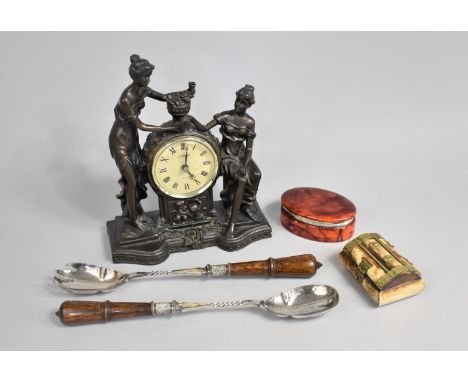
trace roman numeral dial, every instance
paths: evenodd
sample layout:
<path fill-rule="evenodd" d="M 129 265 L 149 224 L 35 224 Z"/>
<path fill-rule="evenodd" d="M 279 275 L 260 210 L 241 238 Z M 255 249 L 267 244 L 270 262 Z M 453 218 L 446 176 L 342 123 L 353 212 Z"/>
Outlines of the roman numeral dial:
<path fill-rule="evenodd" d="M 219 159 L 216 151 L 210 142 L 201 137 L 188 135 L 183 135 L 171 139 L 158 145 L 154 150 L 151 158 L 151 177 L 153 186 L 169 196 L 176 198 L 188 198 L 198 195 L 203 192 L 213 184 L 218 173 Z"/>

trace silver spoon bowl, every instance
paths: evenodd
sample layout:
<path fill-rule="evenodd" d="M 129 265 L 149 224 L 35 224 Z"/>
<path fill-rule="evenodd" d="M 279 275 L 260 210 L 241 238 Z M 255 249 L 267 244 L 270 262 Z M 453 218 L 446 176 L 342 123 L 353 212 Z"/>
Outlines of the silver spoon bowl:
<path fill-rule="evenodd" d="M 287 317 L 299 319 L 313 317 L 324 313 L 335 307 L 339 301 L 339 297 L 338 293 L 333 287 L 326 285 L 307 285 L 295 288 L 260 302 L 259 307 L 265 311 L 277 317 L 287 318 Z"/>
<path fill-rule="evenodd" d="M 55 271 L 53 281 L 57 286 L 64 290 L 78 294 L 92 294 L 111 291 L 125 283 L 131 278 L 132 274 L 126 274 L 106 267 L 91 265 L 83 263 L 74 263 L 70 264 L 67 264 L 67 268 L 58 270 Z M 136 275 L 132 277 L 137 277 Z"/>

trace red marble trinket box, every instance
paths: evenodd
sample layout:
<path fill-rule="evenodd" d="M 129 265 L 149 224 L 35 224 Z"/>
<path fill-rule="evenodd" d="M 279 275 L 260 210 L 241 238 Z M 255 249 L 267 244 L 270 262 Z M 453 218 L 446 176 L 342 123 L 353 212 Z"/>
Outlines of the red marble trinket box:
<path fill-rule="evenodd" d="M 301 187 L 288 190 L 281 196 L 281 221 L 284 227 L 294 234 L 311 240 L 323 242 L 339 242 L 351 238 L 354 232 L 356 208 L 352 202 L 346 198 L 334 192 L 317 188 L 305 187 Z"/>

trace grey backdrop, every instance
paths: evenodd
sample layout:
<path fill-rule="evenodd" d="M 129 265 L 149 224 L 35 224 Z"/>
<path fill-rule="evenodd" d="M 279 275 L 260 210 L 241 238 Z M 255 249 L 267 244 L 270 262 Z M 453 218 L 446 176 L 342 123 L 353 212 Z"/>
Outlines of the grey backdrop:
<path fill-rule="evenodd" d="M 0 142 L 2 186 L 1 267 L 2 312 L 0 316 L 1 349 L 450 349 L 468 349 L 466 277 L 468 267 L 467 222 L 467 175 L 468 35 L 464 33 L 1 33 L 0 44 L 2 138 Z M 108 151 L 107 138 L 113 119 L 113 108 L 122 90 L 131 81 L 127 73 L 131 53 L 138 53 L 156 65 L 150 86 L 162 92 L 184 89 L 189 80 L 198 82 L 191 114 L 206 122 L 215 113 L 232 107 L 235 91 L 246 83 L 255 85 L 257 104 L 250 110 L 258 124 L 253 156 L 264 173 L 257 198 L 273 228 L 273 236 L 232 254 L 214 248 L 175 254 L 157 268 L 163 269 L 312 253 L 324 264 L 314 279 L 194 280 L 136 281 L 106 296 L 88 297 L 94 300 L 134 301 L 203 300 L 209 301 L 264 297 L 304 283 L 327 283 L 337 287 L 342 300 L 335 310 L 315 320 L 297 321 L 273 319 L 250 311 L 199 313 L 166 319 L 142 319 L 71 328 L 62 326 L 53 314 L 63 300 L 74 297 L 56 290 L 48 284 L 52 270 L 74 260 L 112 266 L 104 223 L 121 209 L 114 196 L 119 190 L 118 171 Z M 317 243 L 294 236 L 279 224 L 279 200 L 283 191 L 296 186 L 315 186 L 337 191 L 354 201 L 358 209 L 356 233 L 380 232 L 422 271 L 427 284 L 422 295 L 378 309 L 342 267 L 337 255 L 344 244 Z M 164 104 L 149 100 L 141 118 L 150 124 L 169 120 Z M 127 271 L 150 268 L 119 263 L 115 268 Z M 151 210 L 158 204 L 152 192 L 143 205 Z"/>

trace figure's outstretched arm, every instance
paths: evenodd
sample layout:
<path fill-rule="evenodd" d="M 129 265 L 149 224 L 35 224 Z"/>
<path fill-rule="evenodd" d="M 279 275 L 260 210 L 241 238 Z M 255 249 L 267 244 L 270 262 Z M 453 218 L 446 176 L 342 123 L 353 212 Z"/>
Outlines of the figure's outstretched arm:
<path fill-rule="evenodd" d="M 204 125 L 197 120 L 197 119 L 192 116 L 190 116 L 191 120 L 199 131 L 207 131 L 219 124 L 219 122 L 215 119 L 212 120 L 205 125 Z"/>
<path fill-rule="evenodd" d="M 138 122 L 133 124 L 142 131 L 153 132 L 173 131 L 179 130 L 179 128 L 174 126 L 169 126 L 165 127 L 152 125 L 146 124 L 142 122 L 137 118 Z"/>
<path fill-rule="evenodd" d="M 128 101 L 123 99 L 120 105 L 121 110 L 122 114 L 126 116 L 126 120 L 140 130 L 150 132 L 159 132 L 177 130 L 180 129 L 175 127 L 170 126 L 166 127 L 151 125 L 143 123 L 133 111 Z"/>
<path fill-rule="evenodd" d="M 197 129 L 197 130 L 204 131 L 205 131 L 205 126 L 201 123 L 194 117 L 192 116 L 188 116 L 190 117 L 190 121 L 194 124 Z"/>
<path fill-rule="evenodd" d="M 159 101 L 163 101 L 163 102 L 167 101 L 167 94 L 160 93 L 152 89 L 151 88 L 148 94 L 148 97 L 155 99 Z"/>

